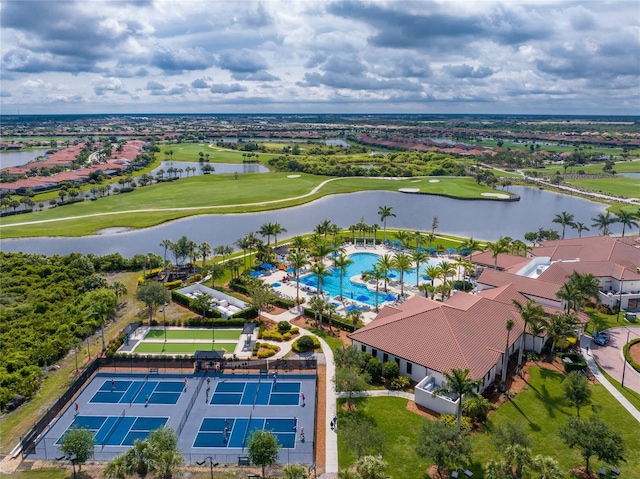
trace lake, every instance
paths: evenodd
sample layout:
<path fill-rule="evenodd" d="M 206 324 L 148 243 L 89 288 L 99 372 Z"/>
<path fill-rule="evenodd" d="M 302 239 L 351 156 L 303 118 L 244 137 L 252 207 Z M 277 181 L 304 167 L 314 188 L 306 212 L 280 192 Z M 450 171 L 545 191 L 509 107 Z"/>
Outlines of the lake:
<path fill-rule="evenodd" d="M 288 231 L 279 238 L 290 237 L 311 232 L 315 226 L 327 218 L 343 228 L 356 223 L 363 217 L 368 224 L 377 223 L 382 227 L 378 213 L 379 205 L 391 206 L 397 217 L 388 218 L 387 227 L 392 228 L 429 231 L 434 214 L 439 218 L 438 232 L 493 241 L 504 235 L 523 240 L 523 233 L 541 228 L 561 230 L 560 226 L 551 222 L 555 214 L 566 211 L 574 215 L 576 220 L 591 226 L 591 218 L 606 211 L 604 204 L 535 188 L 511 186 L 508 190 L 521 196 L 521 200 L 517 202 L 485 201 L 479 200 L 468 201 L 436 196 L 407 194 L 381 191 L 363 192 L 329 196 L 301 206 L 257 213 L 204 215 L 181 219 L 150 228 L 131 231 L 112 229 L 110 234 L 73 238 L 51 237 L 2 240 L 1 249 L 5 251 L 18 251 L 47 254 L 67 254 L 74 251 L 101 255 L 118 252 L 127 258 L 139 253 L 153 252 L 162 255 L 161 241 L 166 238 L 175 241 L 184 234 L 197 243 L 206 242 L 213 246 L 232 245 L 245 234 L 257 231 L 264 222 L 277 222 Z M 565 237 L 577 237 L 576 230 L 567 228 Z M 613 224 L 613 234 L 619 234 L 621 230 L 618 224 Z M 597 234 L 593 227 L 590 234 Z"/>
<path fill-rule="evenodd" d="M 0 168 L 12 167 L 17 166 L 25 165 L 39 156 L 43 156 L 50 149 L 35 149 L 37 150 L 17 151 L 6 151 L 0 152 Z"/>

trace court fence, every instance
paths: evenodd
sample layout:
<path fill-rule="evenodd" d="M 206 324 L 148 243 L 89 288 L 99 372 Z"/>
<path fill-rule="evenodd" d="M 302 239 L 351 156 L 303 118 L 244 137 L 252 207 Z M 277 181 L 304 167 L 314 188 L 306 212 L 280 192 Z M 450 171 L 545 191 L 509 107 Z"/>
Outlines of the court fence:
<path fill-rule="evenodd" d="M 98 369 L 107 369 L 114 372 L 134 371 L 159 372 L 163 370 L 167 373 L 175 372 L 194 371 L 194 359 L 186 358 L 142 357 L 100 357 L 88 364 L 71 385 L 54 404 L 45 413 L 24 436 L 20 438 L 20 443 L 17 449 L 23 456 L 36 453 L 36 444 L 48 427 Z M 313 356 L 301 359 L 289 359 L 238 361 L 223 361 L 220 372 L 231 373 L 238 372 L 267 374 L 271 371 L 288 373 L 317 371 L 317 359 Z M 202 380 L 199 384 L 201 388 Z"/>

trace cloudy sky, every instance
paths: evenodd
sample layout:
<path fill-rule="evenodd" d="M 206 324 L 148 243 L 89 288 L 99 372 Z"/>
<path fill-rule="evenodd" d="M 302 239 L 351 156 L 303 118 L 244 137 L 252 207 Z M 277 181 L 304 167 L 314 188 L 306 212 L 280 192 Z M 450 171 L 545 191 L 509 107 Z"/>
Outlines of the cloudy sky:
<path fill-rule="evenodd" d="M 640 114 L 640 1 L 453 1 L 357 1 L 289 0 L 235 1 L 199 0 L 99 1 L 11 0 L 0 2 L 1 67 L 0 104 L 3 113 L 160 113 L 164 112 L 227 113 L 457 113 Z"/>

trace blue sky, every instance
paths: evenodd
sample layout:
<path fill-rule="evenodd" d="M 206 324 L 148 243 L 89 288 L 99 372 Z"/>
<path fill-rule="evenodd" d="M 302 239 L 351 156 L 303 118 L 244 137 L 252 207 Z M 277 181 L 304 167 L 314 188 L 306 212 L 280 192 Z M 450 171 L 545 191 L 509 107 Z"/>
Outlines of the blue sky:
<path fill-rule="evenodd" d="M 640 114 L 640 1 L 329 1 L 264 0 L 259 2 L 166 0 L 132 1 L 59 1 L 0 1 L 0 105 L 3 113 L 152 113 L 175 112 L 202 113 L 445 113 Z"/>

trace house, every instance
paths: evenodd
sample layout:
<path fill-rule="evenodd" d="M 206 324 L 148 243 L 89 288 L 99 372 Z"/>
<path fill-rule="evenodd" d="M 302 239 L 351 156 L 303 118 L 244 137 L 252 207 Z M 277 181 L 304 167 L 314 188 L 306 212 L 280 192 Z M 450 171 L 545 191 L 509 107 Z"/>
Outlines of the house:
<path fill-rule="evenodd" d="M 442 303 L 420 296 L 414 296 L 398 305 L 384 307 L 373 321 L 348 336 L 360 351 L 369 353 L 381 361 L 397 361 L 401 374 L 418 383 L 415 389 L 416 403 L 440 413 L 455 413 L 458 403 L 451 398 L 434 394 L 434 390 L 441 386 L 444 380 L 443 374 L 455 368 L 469 369 L 471 378 L 482 381 L 479 392 L 487 388 L 502 372 L 505 348 L 509 357 L 525 345 L 539 352 L 544 344 L 544 338 L 538 341 L 524 332 L 524 322 L 512 300 L 525 304 L 527 300 L 512 284 L 473 294 L 459 292 Z M 513 319 L 515 324 L 509 334 L 505 326 L 507 319 Z"/>

